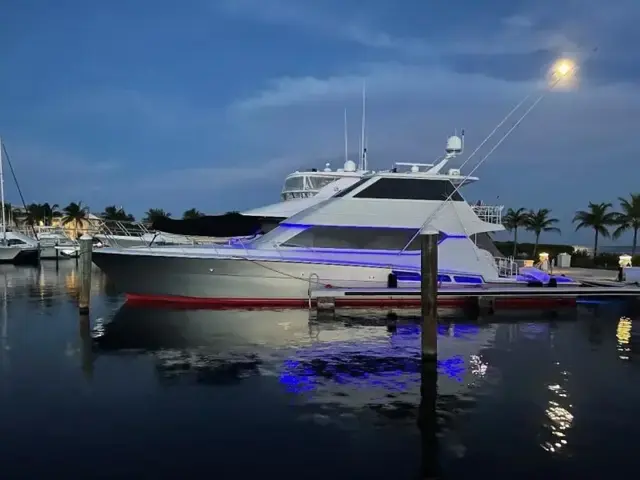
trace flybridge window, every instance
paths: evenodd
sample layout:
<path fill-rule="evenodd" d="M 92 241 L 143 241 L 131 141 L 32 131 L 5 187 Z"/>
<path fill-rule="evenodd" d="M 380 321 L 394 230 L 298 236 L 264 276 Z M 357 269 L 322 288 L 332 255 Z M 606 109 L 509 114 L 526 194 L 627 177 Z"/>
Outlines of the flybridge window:
<path fill-rule="evenodd" d="M 337 248 L 371 250 L 402 250 L 417 232 L 419 229 L 411 229 L 380 227 L 354 227 L 332 226 L 312 226 L 282 243 L 281 246 L 312 248 Z M 416 236 L 409 246 L 407 250 L 420 250 L 420 237 Z"/>
<path fill-rule="evenodd" d="M 410 178 L 385 178 L 383 177 L 368 187 L 354 195 L 355 198 L 415 200 L 427 200 L 444 201 L 454 192 L 455 188 L 449 180 L 434 180 Z M 451 200 L 456 201 L 463 201 L 462 197 L 457 191 L 452 195 Z"/>
<path fill-rule="evenodd" d="M 285 183 L 284 188 L 287 190 L 302 190 L 304 187 L 304 178 L 301 176 L 295 176 L 285 180 Z"/>

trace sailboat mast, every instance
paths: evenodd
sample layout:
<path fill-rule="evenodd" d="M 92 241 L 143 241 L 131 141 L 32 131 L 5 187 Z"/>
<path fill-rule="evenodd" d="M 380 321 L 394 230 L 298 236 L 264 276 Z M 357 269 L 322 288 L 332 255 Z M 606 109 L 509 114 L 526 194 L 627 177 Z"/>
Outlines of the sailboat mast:
<path fill-rule="evenodd" d="M 4 186 L 3 163 L 3 145 L 1 137 L 0 140 L 0 194 L 1 206 L 2 214 L 1 212 L 2 226 L 2 232 L 3 244 L 7 245 L 6 244 L 6 229 L 5 206 Z"/>

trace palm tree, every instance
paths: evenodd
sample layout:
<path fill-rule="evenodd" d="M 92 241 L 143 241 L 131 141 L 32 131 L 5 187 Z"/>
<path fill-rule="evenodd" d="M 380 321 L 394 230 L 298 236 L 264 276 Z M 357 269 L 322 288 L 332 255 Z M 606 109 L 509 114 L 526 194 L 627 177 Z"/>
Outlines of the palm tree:
<path fill-rule="evenodd" d="M 200 218 L 206 216 L 201 212 L 195 208 L 190 208 L 192 209 L 186 210 L 183 214 L 183 218 L 184 220 L 191 219 L 195 219 Z"/>
<path fill-rule="evenodd" d="M 629 230 L 633 231 L 632 257 L 636 253 L 638 232 L 640 229 L 640 194 L 630 194 L 630 199 L 619 197 L 620 206 L 622 211 L 616 215 L 615 223 L 618 227 L 613 233 L 612 237 L 615 239 L 619 238 L 623 233 Z"/>
<path fill-rule="evenodd" d="M 525 208 L 521 208 L 514 210 L 510 208 L 507 213 L 503 218 L 503 224 L 506 229 L 511 232 L 512 231 L 514 232 L 513 243 L 513 257 L 515 258 L 517 254 L 517 240 L 518 228 L 522 227 L 526 227 L 528 218 L 528 214 Z"/>
<path fill-rule="evenodd" d="M 543 208 L 536 212 L 532 210 L 527 214 L 527 219 L 525 229 L 535 234 L 535 240 L 533 252 L 533 256 L 535 259 L 540 236 L 542 232 L 552 232 L 559 233 L 561 232 L 559 228 L 552 226 L 559 222 L 559 220 L 550 216 L 551 210 Z"/>
<path fill-rule="evenodd" d="M 171 217 L 171 213 L 166 212 L 162 209 L 158 209 L 150 208 L 146 213 L 144 221 L 146 223 L 153 223 L 158 220 L 163 218 L 167 218 Z"/>
<path fill-rule="evenodd" d="M 42 205 L 36 203 L 32 203 L 27 206 L 27 211 L 26 220 L 27 224 L 33 226 L 41 223 L 44 223 L 45 219 L 45 213 Z"/>
<path fill-rule="evenodd" d="M 592 228 L 595 232 L 593 255 L 595 259 L 597 253 L 599 235 L 608 239 L 610 235 L 608 227 L 616 224 L 616 219 L 618 215 L 616 212 L 608 211 L 613 205 L 605 202 L 599 203 L 589 202 L 589 210 L 585 211 L 577 211 L 572 222 L 576 224 L 576 231 L 583 228 Z"/>
<path fill-rule="evenodd" d="M 101 215 L 104 220 L 123 221 L 135 222 L 135 218 L 132 214 L 127 214 L 125 210 L 121 207 L 116 207 L 114 204 L 109 206 L 105 207 L 104 211 Z"/>
<path fill-rule="evenodd" d="M 44 224 L 49 226 L 52 225 L 54 217 L 59 217 L 62 215 L 59 209 L 59 205 L 57 204 L 50 205 L 47 201 L 45 203 L 39 206 L 43 219 Z"/>
<path fill-rule="evenodd" d="M 74 203 L 76 202 L 72 202 L 63 209 L 62 225 L 66 225 L 73 224 L 74 228 L 75 237 L 78 238 L 78 229 L 82 228 L 88 217 L 88 207 L 82 206 L 82 202 Z"/>

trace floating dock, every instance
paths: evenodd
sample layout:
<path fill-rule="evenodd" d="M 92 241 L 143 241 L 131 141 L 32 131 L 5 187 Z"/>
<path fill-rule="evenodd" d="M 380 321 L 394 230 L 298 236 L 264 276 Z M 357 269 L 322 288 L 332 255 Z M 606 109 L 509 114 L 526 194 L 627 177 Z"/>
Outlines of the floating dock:
<path fill-rule="evenodd" d="M 555 306 L 574 305 L 579 298 L 640 298 L 640 288 L 633 286 L 583 286 L 579 285 L 550 287 L 546 286 L 517 286 L 496 284 L 473 287 L 443 287 L 438 290 L 437 301 L 439 307 L 464 307 L 476 305 L 486 305 L 491 307 L 522 308 L 544 308 Z M 421 305 L 421 288 L 402 288 L 326 288 L 311 290 L 309 297 L 310 304 L 315 305 L 318 310 L 332 309 L 338 307 L 413 307 Z"/>

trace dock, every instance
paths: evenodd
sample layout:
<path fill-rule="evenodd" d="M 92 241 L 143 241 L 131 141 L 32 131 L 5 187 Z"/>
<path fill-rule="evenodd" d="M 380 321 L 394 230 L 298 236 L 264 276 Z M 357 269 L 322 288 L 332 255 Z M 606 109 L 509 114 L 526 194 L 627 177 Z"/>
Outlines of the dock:
<path fill-rule="evenodd" d="M 480 304 L 494 307 L 519 308 L 545 308 L 556 306 L 574 305 L 579 298 L 640 298 L 640 288 L 636 286 L 623 286 L 619 283 L 615 286 L 578 285 L 553 287 L 545 286 L 516 286 L 500 284 L 469 287 L 458 287 L 450 286 L 438 288 L 437 303 L 439 307 L 466 307 Z M 332 309 L 338 307 L 357 307 L 361 306 L 374 307 L 415 307 L 421 305 L 421 289 L 417 287 L 383 288 L 326 288 L 310 290 L 309 301 L 320 310 Z"/>
<path fill-rule="evenodd" d="M 580 268 L 571 267 L 567 268 L 561 268 L 553 267 L 553 275 L 564 275 L 573 279 L 586 285 L 618 287 L 622 285 L 617 279 L 619 273 L 615 270 Z"/>

